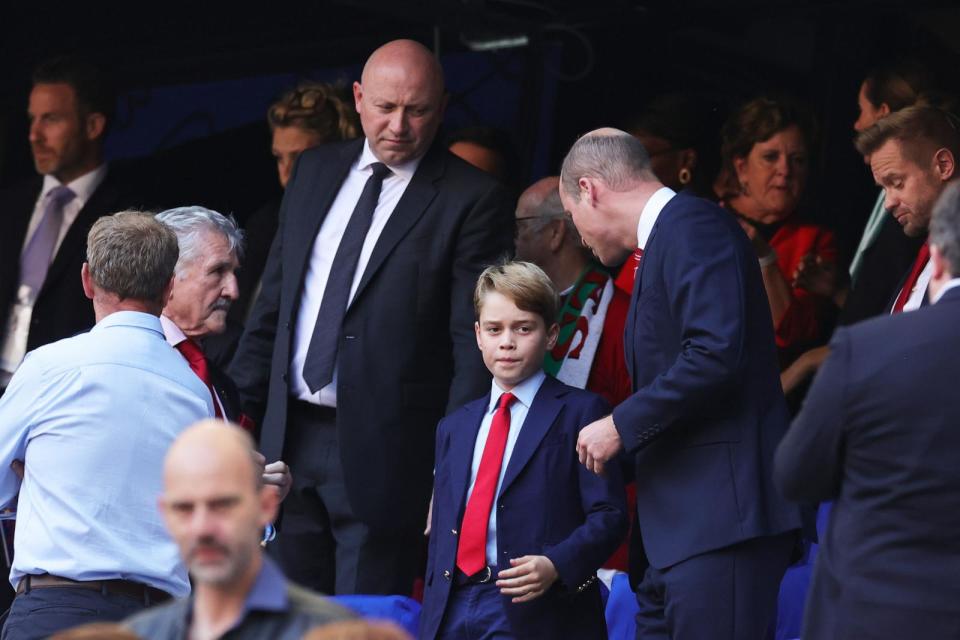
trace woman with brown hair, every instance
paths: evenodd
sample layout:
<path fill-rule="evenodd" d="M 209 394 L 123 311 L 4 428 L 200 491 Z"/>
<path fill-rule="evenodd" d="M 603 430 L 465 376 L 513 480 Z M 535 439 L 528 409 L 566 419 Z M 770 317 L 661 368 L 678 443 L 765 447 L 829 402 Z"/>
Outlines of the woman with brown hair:
<path fill-rule="evenodd" d="M 798 211 L 806 184 L 813 123 L 804 110 L 791 102 L 759 98 L 744 104 L 724 125 L 722 152 L 727 169 L 736 180 L 735 191 L 723 203 L 737 216 L 756 249 L 770 306 L 782 369 L 806 349 L 824 341 L 828 336 L 835 309 L 830 299 L 801 288 L 796 281 L 797 266 L 805 259 L 816 258 L 822 263 L 836 263 L 837 251 L 833 233 L 822 226 L 803 221 Z"/>

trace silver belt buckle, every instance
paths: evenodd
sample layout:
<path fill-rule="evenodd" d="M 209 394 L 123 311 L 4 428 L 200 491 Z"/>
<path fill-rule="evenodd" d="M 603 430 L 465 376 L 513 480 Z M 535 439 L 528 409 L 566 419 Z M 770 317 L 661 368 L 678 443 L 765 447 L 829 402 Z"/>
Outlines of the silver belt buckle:
<path fill-rule="evenodd" d="M 476 582 L 480 584 L 486 583 L 490 581 L 492 577 L 492 569 L 488 564 L 485 568 L 486 574 L 483 578 Z"/>

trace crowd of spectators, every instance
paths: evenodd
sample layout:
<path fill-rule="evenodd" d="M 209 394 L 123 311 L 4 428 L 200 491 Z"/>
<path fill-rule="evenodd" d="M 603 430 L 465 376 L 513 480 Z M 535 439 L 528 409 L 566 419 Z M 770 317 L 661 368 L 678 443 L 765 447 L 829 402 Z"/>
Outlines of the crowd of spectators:
<path fill-rule="evenodd" d="M 778 582 L 815 539 L 808 514 L 819 503 L 833 503 L 832 523 L 821 550 L 803 637 L 941 637 L 960 632 L 960 551 L 950 498 L 960 497 L 953 404 L 933 398 L 958 371 L 951 351 L 960 268 L 960 202 L 954 182 L 960 139 L 951 102 L 922 64 L 908 60 L 873 69 L 849 95 L 859 106 L 854 145 L 881 190 L 852 256 L 845 256 L 806 185 L 820 145 L 817 118 L 797 96 L 759 94 L 736 106 L 693 92 L 658 95 L 617 129 L 599 129 L 575 142 L 558 173 L 521 185 L 522 167 L 507 133 L 482 125 L 439 136 L 446 100 L 441 65 L 423 45 L 400 39 L 375 50 L 352 87 L 303 82 L 282 95 L 266 114 L 283 199 L 265 203 L 243 223 L 196 203 L 147 213 L 102 155 L 116 99 L 100 70 L 65 57 L 38 66 L 27 106 L 35 178 L 0 192 L 7 227 L 0 244 L 0 469 L 3 546 L 10 574 L 2 639 L 116 637 L 404 638 L 398 627 L 354 621 L 352 611 L 315 594 L 413 596 L 425 602 L 421 637 L 473 638 L 502 627 L 503 637 L 604 638 L 598 575 L 627 571 L 638 598 L 637 638 L 759 638 L 776 626 Z M 558 424 L 542 443 L 525 440 L 518 425 Z M 487 453 L 505 418 L 499 454 Z"/>

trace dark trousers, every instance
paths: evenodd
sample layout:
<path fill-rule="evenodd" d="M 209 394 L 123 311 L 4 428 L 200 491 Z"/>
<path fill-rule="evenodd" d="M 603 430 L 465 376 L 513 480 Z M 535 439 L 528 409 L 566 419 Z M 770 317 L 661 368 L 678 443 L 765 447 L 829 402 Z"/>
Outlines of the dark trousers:
<path fill-rule="evenodd" d="M 386 594 L 409 595 L 422 561 L 423 539 L 419 532 L 381 534 L 354 517 L 345 486 L 338 442 L 335 411 L 291 400 L 288 421 L 284 459 L 290 467 L 294 479 L 293 486 L 283 505 L 283 513 L 277 540 L 269 546 L 291 581 L 327 594 Z"/>
<path fill-rule="evenodd" d="M 515 637 L 511 631 L 505 612 L 501 595 L 493 580 L 486 583 L 452 587 L 445 612 L 436 640 L 513 640 Z"/>
<path fill-rule="evenodd" d="M 764 640 L 775 615 L 780 582 L 789 564 L 797 539 L 797 531 L 779 535 L 755 538 L 725 548 L 702 554 L 663 569 L 648 567 L 643 580 L 636 591 L 640 611 L 637 616 L 637 640 Z"/>
<path fill-rule="evenodd" d="M 42 640 L 55 633 L 72 627 L 95 622 L 118 622 L 144 609 L 146 605 L 144 601 L 125 595 L 72 587 L 46 587 L 32 589 L 17 595 L 7 615 L 0 640 Z"/>

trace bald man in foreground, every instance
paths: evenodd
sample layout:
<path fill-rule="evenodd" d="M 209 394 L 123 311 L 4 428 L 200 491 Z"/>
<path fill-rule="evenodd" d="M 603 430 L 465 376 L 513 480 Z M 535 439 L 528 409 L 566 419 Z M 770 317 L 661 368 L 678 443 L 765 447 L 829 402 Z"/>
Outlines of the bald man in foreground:
<path fill-rule="evenodd" d="M 130 619 L 126 624 L 141 637 L 159 640 L 190 638 L 219 638 L 230 632 L 230 638 L 270 638 L 274 640 L 300 639 L 312 626 L 354 617 L 348 612 L 324 598 L 286 581 L 282 573 L 261 551 L 260 536 L 263 527 L 274 520 L 278 506 L 278 492 L 263 483 L 262 468 L 254 452 L 254 442 L 241 428 L 216 420 L 207 420 L 190 427 L 175 440 L 165 458 L 163 474 L 164 490 L 159 502 L 167 529 L 176 542 L 194 583 L 191 597 L 148 610 Z"/>
<path fill-rule="evenodd" d="M 490 383 L 473 335 L 472 291 L 481 269 L 512 249 L 513 204 L 497 181 L 433 143 L 446 103 L 441 67 L 430 52 L 417 42 L 398 39 L 373 52 L 353 90 L 365 138 L 321 146 L 302 154 L 286 188 L 278 229 L 265 270 L 262 289 L 230 370 L 243 398 L 245 412 L 261 425 L 261 449 L 268 459 L 288 461 L 295 483 L 287 499 L 275 549 L 288 576 L 302 584 L 327 593 L 409 594 L 421 563 L 422 529 L 431 493 L 435 427 L 446 411 L 484 393 Z"/>
<path fill-rule="evenodd" d="M 560 195 L 584 241 L 605 265 L 616 265 L 637 249 L 642 250 L 625 330 L 625 352 L 634 392 L 608 416 L 581 429 L 577 447 L 583 464 L 598 473 L 624 450 L 635 459 L 638 526 L 649 565 L 638 591 L 638 639 L 763 639 L 775 611 L 779 585 L 797 539 L 800 512 L 781 497 L 772 484 L 773 452 L 789 423 L 780 383 L 771 318 L 756 257 L 734 217 L 712 203 L 665 188 L 654 176 L 647 151 L 632 135 L 613 129 L 601 129 L 577 140 L 562 164 Z"/>

